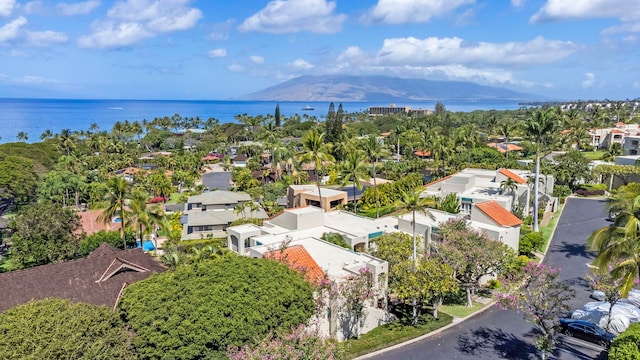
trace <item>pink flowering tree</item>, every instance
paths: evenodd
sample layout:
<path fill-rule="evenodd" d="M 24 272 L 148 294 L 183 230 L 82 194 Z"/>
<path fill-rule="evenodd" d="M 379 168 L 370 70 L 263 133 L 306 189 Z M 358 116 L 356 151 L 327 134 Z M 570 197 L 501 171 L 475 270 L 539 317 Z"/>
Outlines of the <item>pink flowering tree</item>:
<path fill-rule="evenodd" d="M 253 347 L 247 345 L 240 347 L 230 347 L 227 351 L 227 357 L 231 360 L 335 360 L 340 358 L 340 354 L 335 343 L 329 341 L 303 325 L 292 328 L 290 332 L 277 334 L 271 334 L 257 345 Z"/>
<path fill-rule="evenodd" d="M 341 315 L 343 323 L 347 324 L 350 330 L 355 324 L 355 337 L 360 339 L 360 332 L 361 324 L 366 313 L 366 304 L 372 300 L 377 294 L 377 289 L 373 275 L 365 266 L 356 273 L 349 276 L 339 286 L 339 295 L 341 300 L 343 311 Z"/>
<path fill-rule="evenodd" d="M 515 311 L 522 315 L 523 319 L 535 325 L 540 333 L 537 340 L 536 348 L 540 351 L 542 360 L 546 359 L 546 355 L 555 348 L 558 328 L 559 328 L 559 318 L 564 316 L 570 309 L 567 302 L 573 298 L 574 292 L 570 287 L 559 279 L 559 269 L 533 262 L 529 262 L 525 267 L 521 277 L 511 279 L 504 284 L 505 292 L 496 294 L 497 303 L 501 308 Z"/>

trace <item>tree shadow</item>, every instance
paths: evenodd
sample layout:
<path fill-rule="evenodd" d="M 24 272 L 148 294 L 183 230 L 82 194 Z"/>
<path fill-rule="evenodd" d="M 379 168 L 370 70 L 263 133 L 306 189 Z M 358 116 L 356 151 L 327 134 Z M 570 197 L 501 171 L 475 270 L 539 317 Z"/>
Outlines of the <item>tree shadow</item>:
<path fill-rule="evenodd" d="M 485 327 L 481 327 L 459 336 L 457 347 L 460 352 L 470 355 L 479 355 L 483 353 L 489 353 L 503 359 L 525 360 L 529 360 L 532 354 L 537 354 L 538 350 L 532 345 L 533 341 L 525 341 L 512 334 L 507 333 L 500 329 L 493 329 Z"/>
<path fill-rule="evenodd" d="M 554 247 L 549 251 L 553 252 L 558 252 L 565 253 L 565 258 L 578 257 L 582 257 L 588 259 L 592 259 L 595 257 L 594 253 L 588 250 L 584 244 L 570 244 L 565 241 L 561 242 L 563 243 L 553 246 Z"/>
<path fill-rule="evenodd" d="M 583 277 L 575 277 L 569 279 L 563 280 L 564 283 L 572 287 L 581 288 L 588 290 L 592 289 L 591 288 L 591 285 L 588 280 Z"/>

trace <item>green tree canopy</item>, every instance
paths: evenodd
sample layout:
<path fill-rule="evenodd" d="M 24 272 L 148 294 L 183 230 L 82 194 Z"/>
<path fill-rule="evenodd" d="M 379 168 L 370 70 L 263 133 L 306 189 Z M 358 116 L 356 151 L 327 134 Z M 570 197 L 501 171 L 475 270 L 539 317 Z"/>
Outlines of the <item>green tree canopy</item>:
<path fill-rule="evenodd" d="M 60 299 L 46 299 L 17 306 L 0 314 L 0 359 L 82 359 L 91 360 L 132 359 L 136 358 L 129 345 L 129 336 L 117 314 L 105 307 L 73 302 Z"/>
<path fill-rule="evenodd" d="M 216 259 L 178 266 L 175 271 L 156 275 L 127 287 L 119 305 L 122 316 L 136 334 L 133 343 L 143 359 L 200 359 L 216 357 L 230 346 L 252 345 L 272 332 L 282 328 L 290 328 L 307 321 L 314 311 L 311 285 L 298 273 L 279 263 L 269 260 L 227 255 Z"/>
<path fill-rule="evenodd" d="M 14 232 L 11 238 L 11 244 L 12 258 L 18 267 L 27 267 L 40 265 L 72 259 L 76 256 L 80 238 L 79 230 L 81 226 L 79 217 L 76 212 L 68 208 L 64 208 L 57 204 L 49 203 L 47 204 L 34 204 L 21 211 L 10 224 Z"/>

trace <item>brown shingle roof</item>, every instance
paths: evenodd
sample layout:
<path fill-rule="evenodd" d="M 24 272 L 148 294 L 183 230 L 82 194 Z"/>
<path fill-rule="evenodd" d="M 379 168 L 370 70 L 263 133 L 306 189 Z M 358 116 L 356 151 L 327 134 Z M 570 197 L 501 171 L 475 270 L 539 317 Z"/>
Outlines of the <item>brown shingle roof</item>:
<path fill-rule="evenodd" d="M 0 288 L 6 293 L 0 297 L 0 312 L 29 301 L 47 298 L 60 298 L 114 308 L 119 298 L 122 288 L 127 285 L 145 279 L 154 273 L 163 272 L 166 268 L 139 248 L 123 251 L 103 243 L 86 258 L 9 272 L 0 274 Z"/>
<path fill-rule="evenodd" d="M 511 179 L 517 183 L 521 184 L 525 184 L 528 182 L 527 181 L 518 175 L 511 171 L 505 168 L 502 168 L 498 171 L 502 174 L 506 176 Z"/>
<path fill-rule="evenodd" d="M 283 263 L 287 265 L 292 269 L 299 272 L 304 275 L 306 280 L 313 284 L 318 284 L 324 276 L 324 272 L 302 245 L 295 245 L 282 250 L 275 250 L 265 253 L 264 257 L 272 259 Z"/>
<path fill-rule="evenodd" d="M 490 218 L 497 224 L 501 226 L 508 227 L 518 226 L 522 224 L 522 220 L 521 220 L 503 207 L 495 201 L 491 200 L 474 205 L 477 208 Z"/>

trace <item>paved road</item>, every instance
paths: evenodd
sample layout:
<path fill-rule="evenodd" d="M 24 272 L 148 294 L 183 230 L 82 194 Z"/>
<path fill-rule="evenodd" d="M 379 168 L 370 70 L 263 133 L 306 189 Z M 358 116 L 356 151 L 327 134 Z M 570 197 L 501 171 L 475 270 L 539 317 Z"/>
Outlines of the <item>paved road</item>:
<path fill-rule="evenodd" d="M 534 328 L 514 313 L 501 310 L 494 306 L 488 310 L 438 334 L 416 343 L 372 357 L 379 360 L 458 359 L 511 359 L 520 360 L 537 359 L 537 351 L 533 345 L 535 341 Z M 576 291 L 576 297 L 572 303 L 573 307 L 580 307 L 589 300 L 589 293 L 586 282 L 582 278 L 587 272 L 587 265 L 592 259 L 594 255 L 586 251 L 585 240 L 593 231 L 608 224 L 605 219 L 607 213 L 605 200 L 570 198 L 566 204 L 544 262 L 546 265 L 561 266 L 561 278 L 569 283 Z M 575 339 L 562 336 L 561 344 L 550 358 L 554 359 L 569 360 L 606 359 L 606 353 L 600 347 Z"/>

